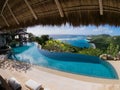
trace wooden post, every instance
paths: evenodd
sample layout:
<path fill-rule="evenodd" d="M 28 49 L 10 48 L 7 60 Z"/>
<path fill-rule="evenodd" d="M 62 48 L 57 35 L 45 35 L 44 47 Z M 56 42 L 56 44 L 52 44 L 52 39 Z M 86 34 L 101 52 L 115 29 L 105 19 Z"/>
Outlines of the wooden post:
<path fill-rule="evenodd" d="M 10 7 L 8 3 L 7 4 L 8 8 L 11 14 L 18 25 L 19 25 L 19 23 L 13 12 Z"/>
<path fill-rule="evenodd" d="M 32 8 L 29 4 L 27 0 L 24 0 L 30 11 L 35 19 L 37 20 L 38 18 Z"/>
<path fill-rule="evenodd" d="M 6 5 L 8 1 L 9 0 L 6 0 L 2 8 L 1 13 L 2 14 Z"/>
<path fill-rule="evenodd" d="M 1 14 L 1 15 L 5 22 L 8 27 L 10 26 L 3 14 Z"/>
<path fill-rule="evenodd" d="M 102 0 L 99 0 L 99 3 L 100 15 L 103 15 L 103 4 Z"/>
<path fill-rule="evenodd" d="M 59 11 L 61 17 L 64 17 L 64 15 L 61 4 L 60 3 L 58 0 L 55 0 L 55 2 Z"/>

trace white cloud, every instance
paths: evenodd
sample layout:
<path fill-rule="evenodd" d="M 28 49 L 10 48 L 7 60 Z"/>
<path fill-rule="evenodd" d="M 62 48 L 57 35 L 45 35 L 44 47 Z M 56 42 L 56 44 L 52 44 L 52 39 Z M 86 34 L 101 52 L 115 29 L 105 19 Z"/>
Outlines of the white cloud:
<path fill-rule="evenodd" d="M 106 27 L 100 26 L 97 28 L 93 29 L 93 33 L 96 34 L 112 34 L 113 32 L 113 31 Z"/>
<path fill-rule="evenodd" d="M 62 26 L 53 26 L 53 27 L 52 26 L 35 26 L 35 27 L 29 27 L 29 28 L 27 28 L 27 32 L 33 33 L 35 35 L 39 36 L 39 35 L 42 35 L 42 34 L 74 34 L 75 35 L 75 34 L 79 34 L 80 35 L 80 34 L 85 34 L 86 32 L 85 31 L 86 30 L 86 27 L 83 26 L 83 27 L 76 27 L 75 29 L 74 27 L 68 25 L 67 26 L 62 25 Z M 85 33 L 84 33 L 85 32 Z"/>
<path fill-rule="evenodd" d="M 102 34 L 112 34 L 113 32 L 113 30 L 110 30 L 108 26 L 101 26 L 97 27 L 93 26 L 85 26 L 73 27 L 68 24 L 60 26 L 38 26 L 30 27 L 26 30 L 31 33 L 32 33 L 37 36 L 39 36 L 45 34 L 57 34 L 55 35 L 60 34 L 68 34 L 71 35 L 69 34 L 78 35 L 87 35 Z"/>

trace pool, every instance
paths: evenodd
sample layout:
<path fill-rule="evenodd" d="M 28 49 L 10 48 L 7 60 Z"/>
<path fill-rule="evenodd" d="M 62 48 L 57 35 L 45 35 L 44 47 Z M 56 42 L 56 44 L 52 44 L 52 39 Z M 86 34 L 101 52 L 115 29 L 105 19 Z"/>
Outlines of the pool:
<path fill-rule="evenodd" d="M 13 50 L 15 54 L 12 58 L 17 60 L 25 62 L 29 62 L 33 64 L 49 68 L 65 72 L 76 74 L 89 76 L 94 77 L 104 78 L 113 79 L 118 79 L 118 77 L 116 71 L 114 69 L 109 63 L 102 60 L 97 57 L 93 56 L 84 55 L 78 54 L 67 53 L 51 52 L 45 50 L 37 49 L 39 48 L 35 45 L 37 44 L 32 43 L 28 43 L 28 44 L 21 47 L 13 48 Z"/>

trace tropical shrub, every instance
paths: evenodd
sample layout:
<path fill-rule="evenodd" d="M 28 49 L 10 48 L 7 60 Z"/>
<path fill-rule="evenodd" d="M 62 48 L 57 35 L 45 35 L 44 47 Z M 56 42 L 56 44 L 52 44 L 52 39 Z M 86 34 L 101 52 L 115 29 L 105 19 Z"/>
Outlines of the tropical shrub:
<path fill-rule="evenodd" d="M 109 54 L 113 56 L 116 56 L 119 51 L 119 45 L 116 45 L 112 43 L 110 43 L 110 45 L 108 47 L 106 52 L 108 53 L 106 54 Z"/>
<path fill-rule="evenodd" d="M 66 43 L 64 43 L 58 40 L 50 40 L 46 42 L 44 46 L 43 44 L 43 48 L 49 50 L 50 51 L 63 52 L 78 52 L 80 49 L 76 47 L 70 45 Z"/>
<path fill-rule="evenodd" d="M 84 49 L 78 52 L 80 54 L 84 54 L 88 55 L 97 56 L 101 55 L 103 52 L 103 51 L 99 49 L 87 48 L 89 49 Z"/>

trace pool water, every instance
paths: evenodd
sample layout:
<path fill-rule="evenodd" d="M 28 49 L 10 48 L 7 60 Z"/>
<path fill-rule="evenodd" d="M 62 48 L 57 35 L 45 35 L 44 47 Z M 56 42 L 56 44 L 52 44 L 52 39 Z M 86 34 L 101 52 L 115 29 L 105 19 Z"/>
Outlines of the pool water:
<path fill-rule="evenodd" d="M 13 48 L 13 50 L 15 54 L 15 56 L 11 57 L 14 59 L 25 62 L 30 62 L 30 63 L 45 67 L 53 69 L 70 73 L 76 74 L 89 76 L 103 78 L 114 79 L 118 79 L 118 77 L 116 71 L 114 69 L 109 63 L 102 60 L 97 57 L 93 56 L 83 55 L 79 54 L 65 53 L 50 52 L 48 51 L 37 49 L 39 48 L 35 45 L 37 44 L 32 43 L 28 43 L 28 44 L 21 47 Z"/>

